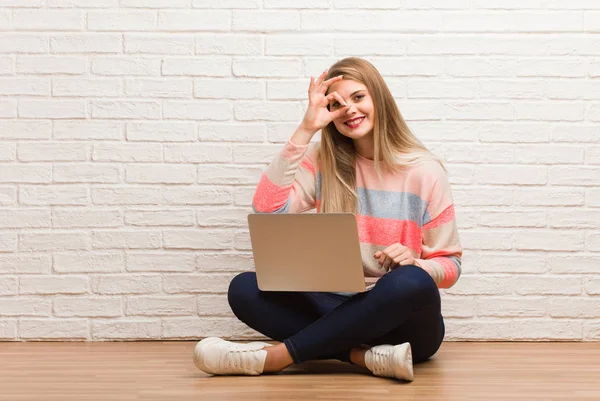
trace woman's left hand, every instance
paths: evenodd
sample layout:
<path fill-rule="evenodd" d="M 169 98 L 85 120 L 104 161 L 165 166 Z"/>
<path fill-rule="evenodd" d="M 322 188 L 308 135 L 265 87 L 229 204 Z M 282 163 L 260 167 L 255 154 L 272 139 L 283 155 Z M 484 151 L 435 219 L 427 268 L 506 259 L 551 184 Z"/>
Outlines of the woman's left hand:
<path fill-rule="evenodd" d="M 381 251 L 377 251 L 374 255 L 374 259 L 379 259 L 378 263 L 387 271 L 392 270 L 399 266 L 415 264 L 415 259 L 409 248 L 399 243 L 394 243 Z"/>

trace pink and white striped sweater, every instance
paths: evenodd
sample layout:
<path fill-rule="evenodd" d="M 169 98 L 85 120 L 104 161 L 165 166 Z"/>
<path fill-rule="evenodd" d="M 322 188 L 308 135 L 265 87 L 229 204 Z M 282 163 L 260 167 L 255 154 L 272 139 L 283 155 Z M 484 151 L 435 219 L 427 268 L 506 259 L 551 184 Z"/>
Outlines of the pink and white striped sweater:
<path fill-rule="evenodd" d="M 356 215 L 365 277 L 379 277 L 386 273 L 373 256 L 376 252 L 398 242 L 410 248 L 417 264 L 432 276 L 439 288 L 450 288 L 460 276 L 462 251 L 456 224 L 453 199 L 447 176 L 439 164 L 433 160 L 424 160 L 400 172 L 384 172 L 381 181 L 377 176 L 373 161 L 358 155 L 356 165 L 356 190 L 360 199 Z M 289 140 L 265 170 L 257 186 L 253 201 L 253 211 L 260 213 L 298 213 L 314 209 L 319 212 L 321 195 L 321 177 L 316 161 L 316 153 L 319 143 L 298 146 Z"/>

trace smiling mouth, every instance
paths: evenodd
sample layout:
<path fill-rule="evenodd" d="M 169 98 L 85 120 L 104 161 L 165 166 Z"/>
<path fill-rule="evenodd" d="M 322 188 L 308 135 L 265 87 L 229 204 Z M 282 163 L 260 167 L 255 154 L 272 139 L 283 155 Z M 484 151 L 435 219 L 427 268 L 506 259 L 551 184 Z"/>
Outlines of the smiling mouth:
<path fill-rule="evenodd" d="M 345 124 L 351 128 L 355 128 L 361 125 L 361 124 L 364 120 L 367 117 L 360 117 L 346 122 L 343 124 Z"/>

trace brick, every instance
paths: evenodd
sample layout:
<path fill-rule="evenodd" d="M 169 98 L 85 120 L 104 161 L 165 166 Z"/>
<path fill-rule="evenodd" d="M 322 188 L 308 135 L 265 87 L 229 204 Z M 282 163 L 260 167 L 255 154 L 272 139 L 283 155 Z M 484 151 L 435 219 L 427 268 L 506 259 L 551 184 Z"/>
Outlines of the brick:
<path fill-rule="evenodd" d="M 200 318 L 197 317 L 193 318 L 163 318 L 163 326 L 162 337 L 170 339 L 196 339 L 200 337 L 205 337 L 216 336 L 238 340 L 249 339 L 264 339 L 264 336 L 251 329 L 236 318 L 210 318 L 206 317 Z"/>
<path fill-rule="evenodd" d="M 0 148 L 0 161 L 5 162 L 11 161 L 15 161 L 16 159 L 17 150 L 17 146 L 16 142 L 11 144 L 5 144 L 3 148 Z"/>
<path fill-rule="evenodd" d="M 547 264 L 551 273 L 560 274 L 560 273 L 571 274 L 582 274 L 589 273 L 593 274 L 598 272 L 597 262 L 597 258 L 590 256 L 570 256 L 558 255 L 556 256 L 549 256 Z"/>
<path fill-rule="evenodd" d="M 267 82 L 267 100 L 301 100 L 303 101 L 307 99 L 307 95 L 308 85 L 306 80 L 299 81 L 299 80 L 279 80 L 271 82 Z"/>
<path fill-rule="evenodd" d="M 251 254 L 241 252 L 229 253 L 220 253 L 202 252 L 196 256 L 196 262 L 199 271 L 206 272 L 214 272 L 231 271 L 236 272 L 247 271 L 254 268 Z"/>
<path fill-rule="evenodd" d="M 88 319 L 21 319 L 19 322 L 19 336 L 23 339 L 50 339 L 54 340 L 69 339 L 73 339 L 84 340 L 88 338 L 89 334 Z"/>
<path fill-rule="evenodd" d="M 135 79 L 127 79 L 125 82 L 125 93 L 127 96 L 140 97 L 167 98 L 188 98 L 192 96 L 193 83 L 191 79 L 148 79 L 139 78 Z"/>
<path fill-rule="evenodd" d="M 442 64 L 438 62 L 436 58 L 410 57 L 411 58 L 389 57 L 383 58 L 373 58 L 372 61 L 379 71 L 381 75 L 388 77 L 415 77 L 423 76 L 421 77 L 436 76 L 442 74 L 443 68 Z M 321 69 L 316 69 L 311 65 L 306 64 L 310 71 L 315 71 L 314 75 L 318 75 Z M 324 67 L 326 68 L 332 64 L 329 64 Z"/>
<path fill-rule="evenodd" d="M 263 54 L 264 45 L 264 41 L 261 35 L 247 34 L 235 34 L 221 33 L 219 34 L 200 34 L 195 37 L 195 53 L 201 55 L 237 55 L 254 56 Z"/>
<path fill-rule="evenodd" d="M 296 102 L 254 102 L 246 101 L 244 102 L 237 102 L 235 106 L 235 116 L 237 120 L 246 121 L 260 120 L 275 121 L 300 121 L 303 117 L 304 112 L 303 111 L 300 104 Z"/>
<path fill-rule="evenodd" d="M 546 227 L 547 223 L 547 213 L 544 211 L 526 211 L 507 210 L 503 211 L 488 211 L 484 214 L 480 214 L 478 221 L 480 226 L 487 227 Z"/>
<path fill-rule="evenodd" d="M 216 187 L 209 183 L 205 186 L 174 186 L 164 191 L 163 195 L 166 202 L 173 205 L 229 205 L 232 201 L 232 189 L 225 187 Z"/>
<path fill-rule="evenodd" d="M 548 174 L 546 166 L 512 166 L 508 165 L 498 166 L 488 166 L 482 165 L 475 168 L 475 179 L 477 183 L 482 184 L 518 185 L 542 185 L 548 183 Z"/>
<path fill-rule="evenodd" d="M 135 122 L 127 123 L 127 141 L 145 141 L 168 142 L 184 142 L 195 141 L 196 137 L 195 126 L 193 122 L 173 122 L 162 121 L 158 122 Z"/>
<path fill-rule="evenodd" d="M 87 29 L 90 31 L 149 31 L 157 29 L 157 16 L 155 11 L 144 11 L 132 10 L 113 12 L 103 10 L 101 11 L 91 11 L 87 13 Z"/>
<path fill-rule="evenodd" d="M 38 298 L 15 298 L 13 299 L 0 299 L 0 316 L 11 316 L 15 317 L 28 316 L 37 316 L 41 317 L 46 316 L 50 316 L 52 308 L 52 301 Z"/>
<path fill-rule="evenodd" d="M 97 294 L 110 295 L 144 294 L 149 294 L 161 292 L 162 282 L 162 278 L 158 275 L 141 275 L 119 276 L 112 275 L 108 276 L 97 276 L 92 278 L 92 291 Z"/>
<path fill-rule="evenodd" d="M 0 5 L 4 7 L 40 7 L 44 4 L 44 0 L 0 0 Z"/>
<path fill-rule="evenodd" d="M 0 274 L 49 274 L 51 269 L 52 264 L 51 255 L 0 255 Z M 16 242 L 16 234 L 15 236 L 15 244 Z"/>
<path fill-rule="evenodd" d="M 19 200 L 22 205 L 43 205 L 50 206 L 73 205 L 85 205 L 89 204 L 89 200 L 88 189 L 83 186 L 69 185 L 52 185 L 36 186 L 20 185 L 19 192 Z"/>
<path fill-rule="evenodd" d="M 66 8 L 89 8 L 112 7 L 117 7 L 118 0 L 47 0 L 47 7 Z"/>
<path fill-rule="evenodd" d="M 226 293 L 230 282 L 234 275 L 230 274 L 201 274 L 187 275 L 170 275 L 164 278 L 163 285 L 163 289 L 165 293 L 173 294 L 186 293 Z"/>
<path fill-rule="evenodd" d="M 206 164 L 198 166 L 198 183 L 202 184 L 221 185 L 219 184 L 229 185 L 256 184 L 263 172 L 262 168 L 249 167 L 210 165 Z"/>
<path fill-rule="evenodd" d="M 517 163 L 526 164 L 583 164 L 584 158 L 584 147 L 562 146 L 546 146 L 542 148 L 534 145 L 521 145 L 516 148 Z"/>
<path fill-rule="evenodd" d="M 438 35 L 421 34 L 408 40 L 401 38 L 394 38 L 393 42 L 398 44 L 395 46 L 380 44 L 376 44 L 375 48 L 389 49 L 386 51 L 379 50 L 378 54 L 387 55 L 407 54 L 424 56 L 429 55 L 464 55 L 468 56 L 480 52 L 479 42 L 489 39 L 488 37 L 481 37 L 476 40 L 472 38 L 468 37 L 446 34 L 442 36 Z M 350 39 L 340 39 L 343 43 L 347 43 L 348 53 L 352 48 Z M 367 47 L 367 43 L 359 40 L 359 44 L 363 44 Z M 337 50 L 337 40 L 336 42 L 336 52 Z M 386 35 L 381 38 L 387 38 Z M 502 54 L 507 54 L 503 51 Z"/>
<path fill-rule="evenodd" d="M 0 57 L 0 75 L 13 75 L 15 71 L 14 63 L 14 59 L 11 57 Z"/>
<path fill-rule="evenodd" d="M 587 250 L 595 252 L 599 252 L 600 250 L 600 235 L 597 233 L 588 233 L 586 237 L 586 246 Z"/>
<path fill-rule="evenodd" d="M 553 185 L 580 186 L 596 186 L 600 185 L 600 167 L 574 166 L 551 166 L 549 169 L 549 183 Z"/>
<path fill-rule="evenodd" d="M 92 154 L 92 161 L 99 161 L 122 162 L 161 162 L 163 158 L 162 155 L 162 148 L 160 144 L 150 143 L 123 143 L 106 142 L 94 144 Z"/>
<path fill-rule="evenodd" d="M 15 99 L 7 99 L 5 100 L 0 100 L 0 118 L 16 118 L 17 116 L 17 100 Z"/>
<path fill-rule="evenodd" d="M 512 81 L 507 79 L 503 80 L 498 80 L 490 79 L 479 82 L 480 86 L 478 91 L 480 96 L 485 98 L 520 99 L 541 99 L 547 96 L 548 90 L 548 82 L 537 80 L 528 81 L 524 80 Z"/>
<path fill-rule="evenodd" d="M 2 208 L 0 211 L 0 229 L 15 228 L 49 228 L 51 224 L 51 219 L 50 210 L 38 209 L 18 209 Z"/>
<path fill-rule="evenodd" d="M 125 169 L 126 182 L 131 183 L 174 184 L 192 184 L 196 179 L 196 170 L 193 165 L 175 165 L 141 164 L 127 165 Z"/>
<path fill-rule="evenodd" d="M 267 78 L 294 77 L 301 75 L 302 65 L 300 59 L 279 57 L 271 57 L 269 58 L 234 58 L 232 67 L 234 76 L 246 77 Z"/>
<path fill-rule="evenodd" d="M 290 138 L 295 131 L 299 124 L 298 122 L 287 122 L 283 123 L 273 122 L 268 122 L 267 125 L 268 141 L 278 143 L 285 144 Z M 313 139 L 316 139 L 319 134 L 321 133 L 317 133 Z"/>
<path fill-rule="evenodd" d="M 48 96 L 50 92 L 50 81 L 46 79 L 34 78 L 2 78 L 0 81 L 0 95 L 12 95 Z"/>
<path fill-rule="evenodd" d="M 137 226 L 194 226 L 194 214 L 192 210 L 139 210 L 137 211 L 127 211 L 125 215 L 125 221 L 126 225 Z"/>
<path fill-rule="evenodd" d="M 53 168 L 53 181 L 56 183 L 119 183 L 122 175 L 120 166 L 116 165 L 98 164 L 71 163 L 67 164 L 55 164 Z"/>
<path fill-rule="evenodd" d="M 126 298 L 126 316 L 185 316 L 194 315 L 196 311 L 195 299 L 194 296 L 174 296 L 152 297 L 140 297 L 132 296 Z"/>
<path fill-rule="evenodd" d="M 64 276 L 60 277 L 56 276 L 20 276 L 19 291 L 19 295 L 30 294 L 50 295 L 57 294 L 82 294 L 88 292 L 89 282 L 89 277 L 73 276 Z"/>
<path fill-rule="evenodd" d="M 266 37 L 265 56 L 300 56 L 304 55 L 319 56 L 319 55 L 328 56 L 333 53 L 334 45 L 334 40 L 332 36 L 319 34 L 289 35 L 274 34 Z"/>
<path fill-rule="evenodd" d="M 281 145 L 246 145 L 244 146 L 234 145 L 233 152 L 233 159 L 236 164 L 247 163 L 251 164 L 262 163 L 269 164 L 281 150 Z"/>
<path fill-rule="evenodd" d="M 446 32 L 533 32 L 580 32 L 583 27 L 583 15 L 577 12 L 553 11 L 545 11 L 543 14 L 535 11 L 498 11 L 492 12 L 482 11 L 469 12 L 449 13 L 444 15 L 442 29 Z"/>
<path fill-rule="evenodd" d="M 71 251 L 89 250 L 91 247 L 91 237 L 87 232 L 65 231 L 54 231 L 50 232 L 22 232 L 19 236 L 19 250 L 31 252 L 44 251 Z"/>
<path fill-rule="evenodd" d="M 446 119 L 455 120 L 514 120 L 517 112 L 515 107 L 512 103 L 504 102 L 449 102 L 445 104 L 444 113 Z"/>
<path fill-rule="evenodd" d="M 0 186 L 0 205 L 5 206 L 13 205 L 16 204 L 17 188 L 13 187 Z"/>
<path fill-rule="evenodd" d="M 54 128 L 53 135 L 54 139 L 65 140 L 94 140 L 98 141 L 105 140 L 119 140 L 124 138 L 124 134 L 123 123 L 116 121 L 65 121 L 54 121 Z"/>
<path fill-rule="evenodd" d="M 161 189 L 157 187 L 149 187 L 137 186 L 133 187 L 129 185 L 117 185 L 119 186 L 103 187 L 94 187 L 91 191 L 92 200 L 94 204 L 105 205 L 154 205 L 162 203 Z"/>
<path fill-rule="evenodd" d="M 250 122 L 244 123 L 222 123 L 224 124 L 205 122 L 199 123 L 198 132 L 198 136 L 201 141 L 213 141 L 236 142 L 265 142 L 267 131 L 267 126 L 263 123 Z"/>
<path fill-rule="evenodd" d="M 477 316 L 492 317 L 545 317 L 548 309 L 548 299 L 541 297 L 523 297 L 515 298 L 493 297 L 486 297 L 477 300 Z"/>
<path fill-rule="evenodd" d="M 478 321 L 454 320 L 448 320 L 446 323 L 446 329 L 449 334 L 449 339 L 472 340 L 482 340 L 489 341 L 490 339 L 511 341 L 520 340 L 533 340 L 537 341 L 560 340 L 582 340 L 583 325 L 581 321 L 563 320 L 557 321 L 544 318 L 532 319 L 489 319 Z"/>
<path fill-rule="evenodd" d="M 238 79 L 196 79 L 194 82 L 194 97 L 204 99 L 229 99 L 236 100 L 259 99 L 265 99 L 265 94 L 264 83 L 258 81 Z"/>
<path fill-rule="evenodd" d="M 39 162 L 44 161 L 86 161 L 88 157 L 89 151 L 88 145 L 84 143 L 51 143 L 29 142 L 21 142 L 18 147 L 18 160 L 29 162 L 35 161 Z"/>
<path fill-rule="evenodd" d="M 43 74 L 61 74 L 78 75 L 86 73 L 86 63 L 84 58 L 80 57 L 62 56 L 64 57 L 48 56 L 18 56 L 16 63 L 16 70 L 18 74 L 34 74 L 38 75 Z"/>
<path fill-rule="evenodd" d="M 191 272 L 195 270 L 196 263 L 194 255 L 190 253 L 176 252 L 171 252 L 165 253 L 164 251 L 159 253 L 146 252 L 142 253 L 137 253 L 129 252 L 127 255 L 127 271 L 132 272 Z"/>
<path fill-rule="evenodd" d="M 133 56 L 127 57 L 93 57 L 91 60 L 91 70 L 95 75 L 114 76 L 119 76 L 123 75 L 132 76 L 155 76 L 160 75 L 161 69 L 161 60 L 157 58 L 152 58 Z"/>
<path fill-rule="evenodd" d="M 189 229 L 185 230 L 165 230 L 163 233 L 164 248 L 169 249 L 186 249 L 211 250 L 230 249 L 233 244 L 233 238 L 231 230 L 207 229 Z"/>
<path fill-rule="evenodd" d="M 600 207 L 600 189 L 597 189 L 591 188 L 587 190 L 586 204 L 591 207 Z"/>
<path fill-rule="evenodd" d="M 203 120 L 224 121 L 233 119 L 233 107 L 230 102 L 220 101 L 197 100 L 193 101 L 182 101 L 168 100 L 164 102 L 163 109 L 163 117 L 167 119 L 182 119 Z"/>
<path fill-rule="evenodd" d="M 477 249 L 500 250 L 508 250 L 512 248 L 513 235 L 512 231 L 498 231 L 494 230 L 478 231 L 469 231 L 463 230 L 461 233 L 461 241 L 466 249 Z"/>
<path fill-rule="evenodd" d="M 566 103 L 564 102 L 553 101 L 551 102 L 521 102 L 515 107 L 517 120 L 534 120 L 557 121 L 579 121 L 583 120 L 585 111 L 585 104 L 573 102 Z"/>
<path fill-rule="evenodd" d="M 195 8 L 214 8 L 251 9 L 259 8 L 262 3 L 260 0 L 192 0 L 192 6 Z"/>
<path fill-rule="evenodd" d="M 513 195 L 513 191 L 509 189 L 466 187 L 455 187 L 453 194 L 454 200 L 456 205 L 462 205 L 463 207 L 470 206 L 506 206 L 512 204 Z"/>
<path fill-rule="evenodd" d="M 125 34 L 125 53 L 142 54 L 157 54 L 180 55 L 189 55 L 194 54 L 194 40 L 193 36 L 186 35 L 164 34 Z"/>
<path fill-rule="evenodd" d="M 596 318 L 600 317 L 600 311 L 597 306 L 598 306 L 597 299 L 588 297 L 584 298 L 574 297 L 555 297 L 549 300 L 549 308 L 550 316 L 564 318 Z"/>
<path fill-rule="evenodd" d="M 474 316 L 475 312 L 475 305 L 473 297 L 451 297 L 445 296 L 442 302 L 442 314 L 445 319 L 450 318 L 465 318 Z"/>
<path fill-rule="evenodd" d="M 512 274 L 519 275 L 524 273 L 539 274 L 547 272 L 546 262 L 547 256 L 543 253 L 529 252 L 509 253 L 505 252 L 501 253 L 485 251 L 479 252 L 470 252 L 468 257 L 471 259 L 467 263 L 478 267 L 478 271 L 482 273 L 503 274 Z"/>
<path fill-rule="evenodd" d="M 93 232 L 93 249 L 155 249 L 161 247 L 161 236 L 160 232 L 154 231 L 132 230 L 119 229 L 117 230 L 97 230 Z"/>
<path fill-rule="evenodd" d="M 228 303 L 226 296 L 222 295 L 198 295 L 197 300 L 197 304 L 198 314 L 201 316 L 212 316 L 235 317 Z"/>
<path fill-rule="evenodd" d="M 514 188 L 514 204 L 520 206 L 535 206 L 539 207 L 550 206 L 579 206 L 584 204 L 584 197 L 585 195 L 583 189 L 571 188 L 552 188 L 545 187 L 541 188 Z"/>
<path fill-rule="evenodd" d="M 91 333 L 93 338 L 99 340 L 120 340 L 124 339 L 131 340 L 155 340 L 161 337 L 161 333 L 162 325 L 159 319 L 138 321 L 126 320 L 120 319 L 116 321 L 113 319 L 108 321 L 96 320 L 92 321 Z"/>
<path fill-rule="evenodd" d="M 161 108 L 160 103 L 153 101 L 115 101 L 93 100 L 91 102 L 91 114 L 92 118 L 126 119 L 156 119 L 160 118 L 161 112 Z"/>
<path fill-rule="evenodd" d="M 287 9 L 287 8 L 296 9 L 311 9 L 316 8 L 327 9 L 331 7 L 331 0 L 324 1 L 320 0 L 305 0 L 300 3 L 295 1 L 285 0 L 264 0 L 264 8 Z"/>
<path fill-rule="evenodd" d="M 478 139 L 482 142 L 497 142 L 520 143 L 543 143 L 549 141 L 548 125 L 543 123 L 521 123 L 515 124 L 508 122 L 478 122 L 477 126 L 480 131 Z"/>
<path fill-rule="evenodd" d="M 444 145 L 443 148 L 447 153 L 446 154 L 445 161 L 449 163 L 482 163 L 486 164 L 499 163 L 514 163 L 516 159 L 515 145 L 473 145 L 467 146 L 458 143 Z"/>
<path fill-rule="evenodd" d="M 52 211 L 52 226 L 62 228 L 76 228 L 118 227 L 122 225 L 123 221 L 123 213 L 119 210 L 112 209 L 68 208 L 54 208 Z"/>
<path fill-rule="evenodd" d="M 293 11 L 264 11 L 234 11 L 231 26 L 233 31 L 266 32 L 294 30 L 299 30 L 301 26 L 301 16 L 299 12 Z"/>
<path fill-rule="evenodd" d="M 92 96 L 105 97 L 116 97 L 121 95 L 122 91 L 122 86 L 120 81 L 115 79 L 75 79 L 71 78 L 67 79 L 56 78 L 52 80 L 52 96 L 77 97 L 88 97 Z"/>
<path fill-rule="evenodd" d="M 164 59 L 162 66 L 162 73 L 166 76 L 191 76 L 226 77 L 231 75 L 231 62 L 229 59 L 219 58 L 203 59 L 199 58 L 193 59 L 185 59 L 179 58 L 177 59 Z"/>
<path fill-rule="evenodd" d="M 45 10 L 23 9 L 15 9 L 12 14 L 12 21 L 13 27 L 17 30 L 41 30 L 50 31 L 54 30 L 63 31 L 80 31 L 83 27 L 83 12 L 76 10 Z"/>
<path fill-rule="evenodd" d="M 519 250 L 534 250 L 557 251 L 572 251 L 584 249 L 584 233 L 575 231 L 563 230 L 551 230 L 545 229 L 532 230 L 534 229 L 526 230 L 525 229 L 514 232 L 515 242 L 515 248 Z"/>
<path fill-rule="evenodd" d="M 124 7 L 137 8 L 189 8 L 192 0 L 120 0 L 120 5 Z"/>
<path fill-rule="evenodd" d="M 121 299 L 118 297 L 56 297 L 53 302 L 53 311 L 55 316 L 60 317 L 117 317 L 122 315 Z"/>
<path fill-rule="evenodd" d="M 519 60 L 517 66 L 517 76 L 522 77 L 569 77 L 567 78 L 583 77 L 587 76 L 588 64 L 584 59 L 568 60 L 564 60 L 559 58 L 545 59 L 530 58 L 526 60 Z"/>
<path fill-rule="evenodd" d="M 49 49 L 48 40 L 48 35 L 37 33 L 8 33 L 4 32 L 0 41 L 0 53 L 47 53 Z"/>
<path fill-rule="evenodd" d="M 462 275 L 458 282 L 452 288 L 445 291 L 447 294 L 456 295 L 505 295 L 512 294 L 514 290 L 512 287 L 515 279 L 509 276 L 475 275 Z"/>
<path fill-rule="evenodd" d="M 0 277 L 0 296 L 11 296 L 19 294 L 17 290 L 18 288 L 18 277 Z"/>
<path fill-rule="evenodd" d="M 117 53 L 121 52 L 123 48 L 122 39 L 122 35 L 116 34 L 105 34 L 86 33 L 82 34 L 55 35 L 50 38 L 50 49 L 52 53 Z"/>
<path fill-rule="evenodd" d="M 460 80 L 442 81 L 428 80 L 420 79 L 418 80 L 409 80 L 408 85 L 407 94 L 408 98 L 475 98 L 478 88 L 478 82 L 473 82 Z"/>
<path fill-rule="evenodd" d="M 217 228 L 222 227 L 243 227 L 247 226 L 247 216 L 249 212 L 247 208 L 239 208 L 233 209 L 220 207 L 216 208 L 201 208 L 196 211 L 196 218 L 199 226 L 204 227 L 213 227 Z"/>
<path fill-rule="evenodd" d="M 588 164 L 600 164 L 600 146 L 596 146 L 594 147 L 587 147 L 585 151 L 585 163 Z"/>
<path fill-rule="evenodd" d="M 52 166 L 49 164 L 13 164 L 5 163 L 0 171 L 0 182 L 5 183 L 44 183 L 49 184 L 52 180 Z"/>
<path fill-rule="evenodd" d="M 408 32 L 439 32 L 442 25 L 442 13 L 430 11 L 426 12 L 400 10 L 402 11 L 376 10 L 367 12 L 362 11 L 318 11 L 306 10 L 302 12 L 302 30 L 309 31 L 348 31 L 353 32 L 360 31 L 379 32 L 377 31 Z"/>
<path fill-rule="evenodd" d="M 82 100 L 30 100 L 21 99 L 19 102 L 19 117 L 24 118 L 45 119 L 43 118 L 55 119 L 86 118 L 86 102 Z"/>
<path fill-rule="evenodd" d="M 184 163 L 227 163 L 233 161 L 232 150 L 229 145 L 222 145 L 202 144 L 184 145 L 175 144 L 171 145 L 165 145 L 164 150 L 165 162 Z"/>
<path fill-rule="evenodd" d="M 212 10 L 210 11 L 202 10 L 188 10 L 184 11 L 158 11 L 158 29 L 168 31 L 229 31 L 231 28 L 231 11 Z"/>
<path fill-rule="evenodd" d="M 58 273 L 116 273 L 124 271 L 125 263 L 125 257 L 120 253 L 111 253 L 107 252 L 101 253 L 95 253 L 87 252 L 85 253 L 58 253 L 53 256 L 54 264 L 54 271 Z"/>
<path fill-rule="evenodd" d="M 577 228 L 581 229 L 588 228 L 595 229 L 600 228 L 600 211 L 588 210 L 575 210 L 571 209 L 567 210 L 554 209 L 549 212 L 549 222 L 551 227 L 564 228 Z"/>
<path fill-rule="evenodd" d="M 507 59 L 459 57 L 449 61 L 446 65 L 446 70 L 449 75 L 457 77 L 512 77 L 516 75 L 517 65 L 517 60 Z"/>

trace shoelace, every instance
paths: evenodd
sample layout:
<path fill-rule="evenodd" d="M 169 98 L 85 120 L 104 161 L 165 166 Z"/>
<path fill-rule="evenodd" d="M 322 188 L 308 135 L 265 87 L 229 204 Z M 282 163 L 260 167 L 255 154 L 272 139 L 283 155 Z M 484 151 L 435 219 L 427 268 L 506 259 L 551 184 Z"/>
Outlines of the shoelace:
<path fill-rule="evenodd" d="M 254 358 L 249 357 L 248 353 L 257 351 L 255 350 L 241 349 L 235 348 L 230 346 L 227 355 L 226 353 L 227 360 L 227 364 L 228 368 L 232 368 L 237 369 L 241 368 L 245 371 L 255 371 L 253 366 Z"/>
<path fill-rule="evenodd" d="M 373 357 L 372 362 L 373 360 L 373 364 L 374 372 L 372 373 L 383 374 L 392 374 L 389 362 L 389 357 L 390 353 L 388 350 L 384 351 L 379 350 L 375 351 L 371 350 Z"/>

